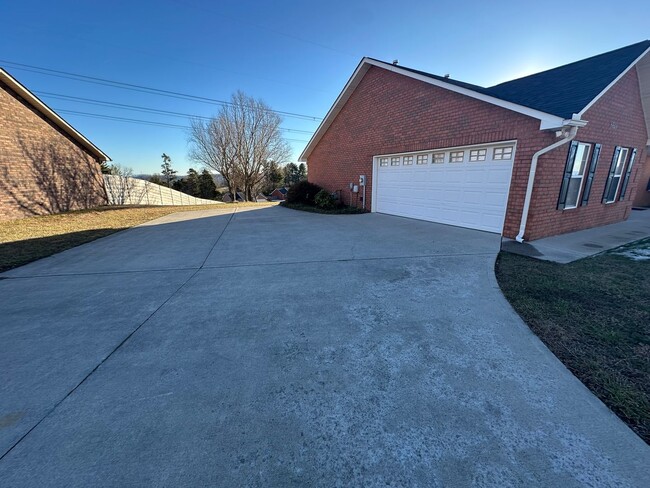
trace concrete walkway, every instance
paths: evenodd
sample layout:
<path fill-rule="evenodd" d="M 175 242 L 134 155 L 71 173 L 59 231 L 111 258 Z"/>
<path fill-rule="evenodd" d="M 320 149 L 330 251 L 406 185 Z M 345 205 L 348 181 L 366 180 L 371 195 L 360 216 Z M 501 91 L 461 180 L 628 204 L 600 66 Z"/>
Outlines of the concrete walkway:
<path fill-rule="evenodd" d="M 502 244 L 503 250 L 536 258 L 565 264 L 606 251 L 643 238 L 650 236 L 650 208 L 641 210 L 633 210 L 626 221 L 608 225 L 522 243 L 507 239 Z"/>
<path fill-rule="evenodd" d="M 497 288 L 492 268 L 500 240 L 497 235 L 377 214 L 326 217 L 274 207 L 229 213 L 217 210 L 177 214 L 82 246 L 1 275 L 0 294 L 0 487 L 66 486 L 555 486 L 642 487 L 650 477 L 650 449 L 556 360 L 511 309 Z"/>

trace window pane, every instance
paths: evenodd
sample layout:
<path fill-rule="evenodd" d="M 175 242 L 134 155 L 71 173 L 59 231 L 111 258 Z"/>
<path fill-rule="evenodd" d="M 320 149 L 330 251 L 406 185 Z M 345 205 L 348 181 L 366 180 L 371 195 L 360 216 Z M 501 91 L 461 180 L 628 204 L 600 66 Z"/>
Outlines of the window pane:
<path fill-rule="evenodd" d="M 512 157 L 513 146 L 507 146 L 505 147 L 495 148 L 493 151 L 493 159 L 496 160 L 510 160 Z"/>
<path fill-rule="evenodd" d="M 623 172 L 624 167 L 627 159 L 628 152 L 628 148 L 622 148 L 619 154 L 615 169 L 615 175 L 620 176 Z"/>
<path fill-rule="evenodd" d="M 585 167 L 586 169 L 589 153 L 590 145 L 588 144 L 579 143 L 576 152 L 573 169 L 572 171 L 572 175 L 577 176 L 584 175 Z"/>
<path fill-rule="evenodd" d="M 572 208 L 577 206 L 578 199 L 582 182 L 582 177 L 573 178 L 573 176 L 570 180 L 565 204 L 565 208 Z"/>
<path fill-rule="evenodd" d="M 413 161 L 413 156 L 404 156 L 403 161 L 403 165 L 412 165 Z"/>
<path fill-rule="evenodd" d="M 487 150 L 485 149 L 478 149 L 476 150 L 470 150 L 470 156 L 469 160 L 473 162 L 478 161 L 484 161 L 486 158 L 486 154 Z"/>
<path fill-rule="evenodd" d="M 433 163 L 444 163 L 444 153 L 434 153 L 433 156 Z"/>
<path fill-rule="evenodd" d="M 388 166 L 388 158 L 380 158 L 380 166 Z"/>
<path fill-rule="evenodd" d="M 450 155 L 450 162 L 462 162 L 464 158 L 464 151 L 458 151 L 456 152 L 451 152 Z"/>
<path fill-rule="evenodd" d="M 612 183 L 607 196 L 607 202 L 613 202 L 615 199 L 618 191 L 618 187 L 621 180 L 621 176 L 614 176 L 612 180 Z"/>
<path fill-rule="evenodd" d="M 394 166 L 398 166 L 400 163 L 400 158 L 398 157 L 392 157 L 391 160 L 391 165 Z"/>
<path fill-rule="evenodd" d="M 428 163 L 428 155 L 424 154 L 425 155 L 419 155 L 418 154 L 416 163 L 419 165 L 426 164 Z"/>

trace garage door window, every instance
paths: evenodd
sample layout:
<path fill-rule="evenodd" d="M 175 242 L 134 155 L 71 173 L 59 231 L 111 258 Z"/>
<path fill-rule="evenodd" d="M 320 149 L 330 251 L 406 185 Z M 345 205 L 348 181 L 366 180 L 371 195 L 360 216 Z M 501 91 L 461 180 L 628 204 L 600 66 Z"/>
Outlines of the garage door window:
<path fill-rule="evenodd" d="M 388 158 L 380 158 L 380 166 L 388 166 Z"/>
<path fill-rule="evenodd" d="M 487 150 L 485 149 L 477 149 L 475 150 L 470 150 L 470 156 L 469 158 L 470 162 L 486 161 Z"/>
<path fill-rule="evenodd" d="M 432 162 L 435 164 L 439 164 L 444 163 L 445 155 L 445 153 L 434 153 L 432 156 Z"/>
<path fill-rule="evenodd" d="M 507 146 L 505 147 L 495 148 L 494 150 L 493 159 L 496 160 L 509 160 L 512 158 L 513 148 L 512 146 Z"/>
<path fill-rule="evenodd" d="M 417 164 L 419 165 L 423 165 L 428 163 L 428 155 L 426 154 L 422 154 L 424 155 L 417 155 Z"/>
<path fill-rule="evenodd" d="M 413 156 L 404 156 L 403 159 L 403 165 L 412 165 L 413 163 Z"/>
<path fill-rule="evenodd" d="M 399 166 L 400 162 L 400 158 L 398 157 L 392 157 L 391 160 L 391 166 Z"/>
<path fill-rule="evenodd" d="M 459 162 L 463 162 L 464 158 L 464 151 L 456 151 L 450 153 L 450 162 L 452 163 Z"/>

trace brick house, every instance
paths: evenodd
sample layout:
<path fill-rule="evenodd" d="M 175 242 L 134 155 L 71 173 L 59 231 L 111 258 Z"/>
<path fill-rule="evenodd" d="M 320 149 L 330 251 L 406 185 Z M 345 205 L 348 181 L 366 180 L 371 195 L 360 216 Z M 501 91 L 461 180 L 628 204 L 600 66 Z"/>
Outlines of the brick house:
<path fill-rule="evenodd" d="M 281 187 L 273 190 L 273 191 L 270 195 L 271 199 L 274 200 L 278 201 L 282 201 L 286 200 L 286 198 L 288 191 L 286 187 Z"/>
<path fill-rule="evenodd" d="M 650 123 L 650 41 L 645 41 L 610 52 L 488 88 L 364 57 L 300 157 L 309 164 L 309 180 L 331 191 L 340 191 L 345 203 L 356 202 L 368 210 L 500 233 L 506 237 L 529 240 L 625 220 L 629 216 L 634 202 L 650 204 L 646 190 L 650 173 L 647 151 Z M 358 184 L 356 196 L 348 189 Z"/>
<path fill-rule="evenodd" d="M 0 221 L 97 206 L 106 203 L 106 196 L 100 164 L 111 159 L 45 104 L 7 72 L 0 68 Z"/>

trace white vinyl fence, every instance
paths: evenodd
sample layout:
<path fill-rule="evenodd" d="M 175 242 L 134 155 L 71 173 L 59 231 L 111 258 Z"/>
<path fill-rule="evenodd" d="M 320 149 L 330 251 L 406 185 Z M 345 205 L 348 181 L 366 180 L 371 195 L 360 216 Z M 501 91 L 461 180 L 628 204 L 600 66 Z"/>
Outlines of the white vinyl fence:
<path fill-rule="evenodd" d="M 220 203 L 212 200 L 197 198 L 161 185 L 160 185 L 143 180 L 125 176 L 111 175 L 104 175 L 105 186 L 109 205 L 203 205 Z"/>

